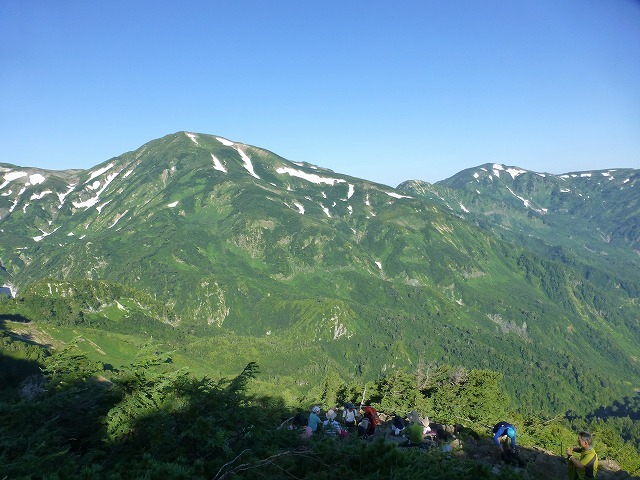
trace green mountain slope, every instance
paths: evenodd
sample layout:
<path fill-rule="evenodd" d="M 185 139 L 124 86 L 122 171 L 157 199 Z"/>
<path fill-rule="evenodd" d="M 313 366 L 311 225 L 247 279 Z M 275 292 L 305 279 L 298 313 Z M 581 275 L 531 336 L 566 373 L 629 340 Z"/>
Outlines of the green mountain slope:
<path fill-rule="evenodd" d="M 638 243 L 640 239 L 640 215 L 638 187 L 640 180 L 640 171 L 631 169 L 615 169 L 554 175 L 529 171 L 516 167 L 488 164 L 462 171 L 450 178 L 434 184 L 418 181 L 406 181 L 398 189 L 433 201 L 477 224 L 491 229 L 493 233 L 541 251 L 541 245 L 564 248 L 589 263 L 594 263 L 605 270 L 612 265 L 640 266 Z"/>
<path fill-rule="evenodd" d="M 149 143 L 86 171 L 48 172 L 2 164 L 3 183 L 0 189 L 0 275 L 18 293 L 11 312 L 34 322 L 61 327 L 71 322 L 77 332 L 114 347 L 103 351 L 114 365 L 119 355 L 116 338 L 136 346 L 152 337 L 169 346 L 177 360 L 205 371 L 229 373 L 255 360 L 285 389 L 317 382 L 332 370 L 345 377 L 374 378 L 394 367 L 415 368 L 419 361 L 451 363 L 503 372 L 512 398 L 526 409 L 562 410 L 575 405 L 575 397 L 595 408 L 640 386 L 637 276 L 622 275 L 579 256 L 568 260 L 546 248 L 497 231 L 481 210 L 474 218 L 446 208 L 447 198 L 430 199 L 427 191 L 405 186 L 400 191 L 308 164 L 290 162 L 270 152 L 215 136 L 180 132 Z M 621 263 L 636 242 L 631 226 L 618 229 L 608 249 L 621 251 Z M 522 225 L 543 221 L 527 213 L 501 216 Z M 438 185 L 466 206 L 469 192 Z M 504 190 L 487 201 L 510 212 Z M 545 209 L 541 192 L 535 208 Z M 555 222 L 543 228 L 557 233 Z M 53 312 L 41 308 L 55 304 Z"/>

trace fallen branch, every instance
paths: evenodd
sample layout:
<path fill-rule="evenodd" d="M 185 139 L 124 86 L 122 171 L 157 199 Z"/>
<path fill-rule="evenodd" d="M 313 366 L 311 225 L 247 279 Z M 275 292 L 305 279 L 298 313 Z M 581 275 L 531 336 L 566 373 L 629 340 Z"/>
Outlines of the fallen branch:
<path fill-rule="evenodd" d="M 295 417 L 290 417 L 282 422 L 278 428 L 278 429 L 282 429 L 285 425 L 292 421 Z"/>
<path fill-rule="evenodd" d="M 291 451 L 285 451 L 258 461 L 255 463 L 244 463 L 230 469 L 223 473 L 222 471 L 229 465 L 236 461 L 241 456 L 250 449 L 246 449 L 231 461 L 222 466 L 218 473 L 213 478 L 213 480 L 223 480 L 229 476 L 240 472 L 261 467 L 265 465 L 271 464 L 278 458 L 291 454 Z"/>

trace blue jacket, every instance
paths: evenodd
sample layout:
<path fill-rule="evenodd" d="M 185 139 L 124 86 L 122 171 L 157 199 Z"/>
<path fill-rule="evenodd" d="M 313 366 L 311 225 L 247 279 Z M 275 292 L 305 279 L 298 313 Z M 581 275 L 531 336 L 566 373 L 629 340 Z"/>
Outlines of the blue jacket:
<path fill-rule="evenodd" d="M 516 430 L 514 426 L 506 422 L 500 422 L 494 426 L 493 430 L 494 434 L 493 440 L 496 446 L 500 446 L 499 438 L 502 436 L 507 435 L 507 431 L 509 428 L 513 429 L 513 436 L 509 438 L 511 438 L 511 448 L 516 448 L 516 437 L 515 430 Z"/>
<path fill-rule="evenodd" d="M 318 428 L 318 425 L 322 423 L 322 422 L 318 415 L 312 412 L 309 416 L 308 423 L 308 425 L 314 433 Z"/>

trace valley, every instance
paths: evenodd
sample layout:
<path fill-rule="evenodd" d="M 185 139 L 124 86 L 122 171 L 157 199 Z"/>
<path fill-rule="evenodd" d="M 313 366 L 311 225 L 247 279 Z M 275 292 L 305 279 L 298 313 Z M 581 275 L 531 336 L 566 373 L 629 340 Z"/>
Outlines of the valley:
<path fill-rule="evenodd" d="M 554 175 L 501 165 L 482 165 L 435 184 L 412 180 L 393 188 L 305 163 L 289 161 L 267 150 L 212 135 L 178 131 L 87 170 L 49 171 L 0 163 L 0 282 L 6 287 L 0 303 L 1 330 L 16 340 L 58 351 L 72 344 L 89 359 L 116 371 L 132 365 L 141 352 L 156 351 L 167 355 L 174 369 L 186 368 L 197 377 L 230 377 L 255 361 L 262 372 L 251 384 L 257 393 L 279 396 L 288 406 L 301 406 L 327 393 L 327 385 L 367 385 L 403 372 L 414 377 L 426 366 L 496 373 L 504 393 L 505 408 L 523 415 L 552 418 L 570 411 L 593 412 L 635 395 L 640 386 L 640 256 L 639 170 L 623 169 Z"/>

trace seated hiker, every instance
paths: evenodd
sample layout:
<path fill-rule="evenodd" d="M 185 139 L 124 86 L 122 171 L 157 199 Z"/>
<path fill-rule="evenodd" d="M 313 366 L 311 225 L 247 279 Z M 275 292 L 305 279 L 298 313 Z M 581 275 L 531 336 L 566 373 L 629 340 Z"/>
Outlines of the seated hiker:
<path fill-rule="evenodd" d="M 319 416 L 320 410 L 321 410 L 319 406 L 314 406 L 309 416 L 307 424 L 310 428 L 312 432 L 319 432 L 321 429 L 322 422 Z"/>
<path fill-rule="evenodd" d="M 311 429 L 307 425 L 307 419 L 303 413 L 297 412 L 293 418 L 291 423 L 289 427 L 290 430 L 301 430 L 301 438 L 307 438 L 311 437 L 312 433 Z"/>
<path fill-rule="evenodd" d="M 515 453 L 516 449 L 516 431 L 515 427 L 511 424 L 503 421 L 496 424 L 493 428 L 494 437 L 493 438 L 494 443 L 501 453 L 502 451 L 501 440 L 505 440 L 505 436 L 509 438 L 511 442 L 511 453 Z"/>
<path fill-rule="evenodd" d="M 323 429 L 325 436 L 330 437 L 334 437 L 341 436 L 342 428 L 340 424 L 336 419 L 337 414 L 332 408 L 327 412 L 326 417 L 327 419 L 323 423 Z"/>
<path fill-rule="evenodd" d="M 406 426 L 404 419 L 397 414 L 395 414 L 392 421 L 392 429 L 393 433 L 397 436 L 401 434 L 405 430 Z"/>
<path fill-rule="evenodd" d="M 421 422 L 423 426 L 423 434 L 425 437 L 429 437 L 431 441 L 435 440 L 437 434 L 436 433 L 431 427 L 431 423 L 429 418 L 425 417 L 421 419 Z"/>
<path fill-rule="evenodd" d="M 366 416 L 362 418 L 358 424 L 357 430 L 358 436 L 364 439 L 368 438 L 368 434 L 370 423 L 370 419 Z"/>
<path fill-rule="evenodd" d="M 291 422 L 290 429 L 297 429 L 307 425 L 307 420 L 304 414 L 300 412 L 297 412 L 295 416 L 293 418 Z"/>
<path fill-rule="evenodd" d="M 405 433 L 408 438 L 407 446 L 419 446 L 423 447 L 424 431 L 424 427 L 417 411 L 413 410 L 409 415 L 410 425 L 405 429 Z"/>
<path fill-rule="evenodd" d="M 357 418 L 357 412 L 353 403 L 347 402 L 345 405 L 343 413 L 343 419 L 344 425 L 346 429 L 352 431 L 355 429 Z"/>
<path fill-rule="evenodd" d="M 592 437 L 590 433 L 583 431 L 578 434 L 578 439 L 579 447 L 569 447 L 566 452 L 568 457 L 568 471 L 570 480 L 585 479 L 592 479 L 596 478 L 598 466 L 598 457 L 592 445 Z"/>

